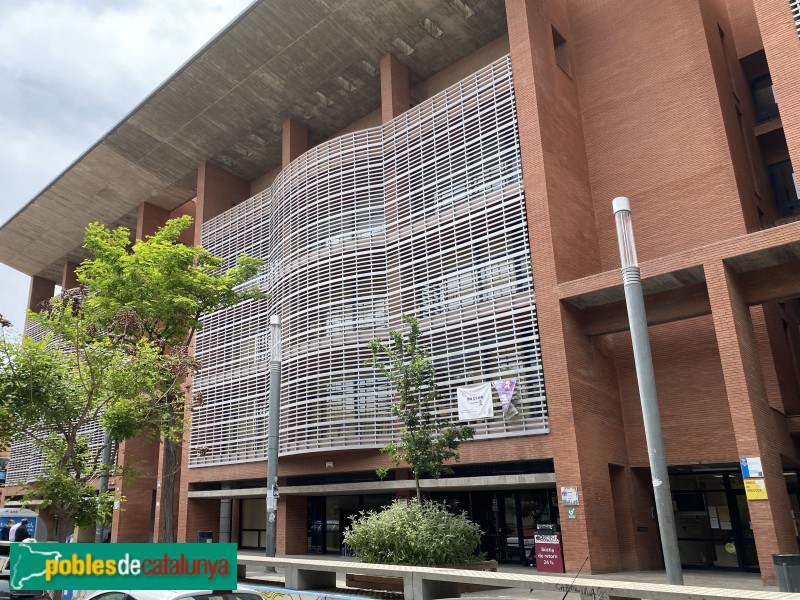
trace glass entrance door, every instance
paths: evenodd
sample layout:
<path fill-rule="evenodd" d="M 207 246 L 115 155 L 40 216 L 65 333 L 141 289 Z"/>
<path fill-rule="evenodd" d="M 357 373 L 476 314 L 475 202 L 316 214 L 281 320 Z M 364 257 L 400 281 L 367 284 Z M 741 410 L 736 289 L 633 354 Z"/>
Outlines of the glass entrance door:
<path fill-rule="evenodd" d="M 745 495 L 741 475 L 733 472 L 716 473 L 690 473 L 671 476 L 671 485 L 673 493 L 673 505 L 681 562 L 684 567 L 749 570 L 758 570 L 758 563 L 747 501 Z"/>
<path fill-rule="evenodd" d="M 555 488 L 518 491 L 464 492 L 431 494 L 431 499 L 445 503 L 454 511 L 467 513 L 471 520 L 478 524 L 484 533 L 481 539 L 480 551 L 485 553 L 487 558 L 505 562 L 513 562 L 528 565 L 533 565 L 533 548 L 536 525 L 542 523 L 557 523 L 558 511 Z"/>

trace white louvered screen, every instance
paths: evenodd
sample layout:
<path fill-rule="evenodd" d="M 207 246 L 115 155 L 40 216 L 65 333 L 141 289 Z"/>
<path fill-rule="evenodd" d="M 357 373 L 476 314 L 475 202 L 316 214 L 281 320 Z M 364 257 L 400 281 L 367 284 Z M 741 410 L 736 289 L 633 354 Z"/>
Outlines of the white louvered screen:
<path fill-rule="evenodd" d="M 437 413 L 455 419 L 455 387 L 505 377 L 519 377 L 515 403 L 522 415 L 507 422 L 500 416 L 477 426 L 477 438 L 503 437 L 547 432 L 548 426 L 531 272 L 510 61 L 507 56 L 383 126 L 343 136 L 320 145 L 301 156 L 279 175 L 272 188 L 204 224 L 202 242 L 209 250 L 231 259 L 244 250 L 267 261 L 266 272 L 257 283 L 272 294 L 268 301 L 246 303 L 206 317 L 195 344 L 202 367 L 194 388 L 203 393 L 203 404 L 193 411 L 190 466 L 238 463 L 265 459 L 268 384 L 268 318 L 273 312 L 283 318 L 280 450 L 283 454 L 383 446 L 397 432 L 389 410 L 389 388 L 365 365 L 368 341 L 399 325 L 401 313 L 417 314 L 435 364 L 441 393 Z"/>
<path fill-rule="evenodd" d="M 790 9 L 793 17 L 798 36 L 800 38 L 800 0 L 789 0 Z"/>
<path fill-rule="evenodd" d="M 6 479 L 7 485 L 22 484 L 33 480 L 43 471 L 43 456 L 36 450 L 32 441 L 12 441 Z M 102 427 L 97 423 L 90 423 L 80 429 L 77 433 L 86 437 L 92 450 L 97 450 L 101 447 L 103 440 Z M 46 332 L 39 324 L 33 321 L 27 321 L 25 330 L 25 334 L 36 341 L 41 341 L 45 338 Z M 65 348 L 70 347 L 62 343 L 61 346 Z"/>

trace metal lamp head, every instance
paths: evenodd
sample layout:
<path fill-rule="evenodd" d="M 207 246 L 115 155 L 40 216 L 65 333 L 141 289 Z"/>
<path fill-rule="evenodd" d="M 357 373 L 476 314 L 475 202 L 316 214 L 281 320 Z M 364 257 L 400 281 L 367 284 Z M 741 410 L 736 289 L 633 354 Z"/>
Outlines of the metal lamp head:
<path fill-rule="evenodd" d="M 628 267 L 638 267 L 638 263 L 632 229 L 630 200 L 626 197 L 617 197 L 612 202 L 615 218 L 621 261 L 621 267 L 624 269 Z"/>
<path fill-rule="evenodd" d="M 281 319 L 279 315 L 270 315 L 270 360 L 274 362 L 281 360 L 281 345 L 280 341 Z"/>

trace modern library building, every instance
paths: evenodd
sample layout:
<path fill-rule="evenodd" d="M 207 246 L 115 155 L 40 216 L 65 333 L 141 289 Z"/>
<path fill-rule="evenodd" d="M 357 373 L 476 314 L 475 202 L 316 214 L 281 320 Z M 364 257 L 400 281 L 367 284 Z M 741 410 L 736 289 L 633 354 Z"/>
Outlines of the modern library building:
<path fill-rule="evenodd" d="M 493 414 L 469 422 L 475 429 L 451 475 L 421 481 L 424 495 L 466 512 L 483 529 L 482 552 L 499 561 L 528 563 L 537 525 L 559 524 L 566 568 L 595 573 L 663 568 L 650 468 L 611 200 L 629 196 L 641 272 L 680 559 L 684 567 L 760 571 L 765 582 L 775 581 L 771 554 L 798 551 L 800 512 L 800 201 L 795 170 L 800 164 L 800 6 L 796 0 L 290 0 L 256 1 L 0 229 L 0 261 L 31 276 L 31 309 L 60 287 L 73 287 L 86 224 L 127 225 L 141 240 L 172 216 L 190 213 L 196 221 L 190 240 L 231 261 L 244 252 L 266 261 L 256 284 L 270 296 L 206 315 L 193 347 L 202 368 L 192 384 L 204 400 L 194 406 L 182 449 L 174 515 L 178 541 L 233 541 L 246 550 L 265 546 L 269 363 L 278 347 L 281 363 L 277 517 L 279 554 L 341 553 L 343 530 L 355 514 L 413 495 L 414 481 L 402 464 L 380 480 L 374 470 L 392 465 L 379 449 L 398 435 L 389 384 L 367 365 L 369 341 L 402 326 L 402 315 L 415 315 L 436 371 L 436 415 L 458 421 L 457 388 L 514 379 L 513 411 L 503 411 L 495 394 Z M 132 484 L 116 483 L 127 503 L 113 518 L 112 541 L 162 540 L 160 445 L 132 439 L 122 444 L 118 459 L 142 472 Z M 36 455 L 18 443 L 12 449 L 3 500 L 13 506 L 23 483 L 40 469 Z M 270 316 L 282 317 L 281 338 L 270 340 Z"/>

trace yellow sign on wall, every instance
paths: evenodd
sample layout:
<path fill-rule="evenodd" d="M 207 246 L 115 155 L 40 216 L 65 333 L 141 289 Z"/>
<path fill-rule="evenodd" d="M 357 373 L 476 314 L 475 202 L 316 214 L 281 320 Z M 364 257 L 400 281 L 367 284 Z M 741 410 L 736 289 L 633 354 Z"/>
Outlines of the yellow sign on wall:
<path fill-rule="evenodd" d="M 744 478 L 744 484 L 747 500 L 764 500 L 768 499 L 767 492 L 765 485 L 764 479 L 758 478 Z"/>

